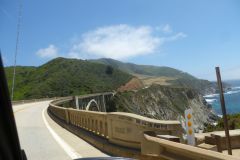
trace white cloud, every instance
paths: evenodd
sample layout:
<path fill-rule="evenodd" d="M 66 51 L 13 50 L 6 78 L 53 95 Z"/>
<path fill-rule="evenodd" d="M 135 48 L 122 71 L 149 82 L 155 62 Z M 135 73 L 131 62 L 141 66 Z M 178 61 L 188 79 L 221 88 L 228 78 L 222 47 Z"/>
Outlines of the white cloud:
<path fill-rule="evenodd" d="M 51 44 L 46 48 L 40 49 L 36 52 L 36 56 L 37 55 L 42 58 L 54 58 L 58 56 L 58 48 Z"/>
<path fill-rule="evenodd" d="M 72 51 L 68 53 L 68 56 L 71 58 L 82 58 L 80 57 L 79 57 L 79 53 L 77 52 Z"/>
<path fill-rule="evenodd" d="M 161 43 L 161 39 L 158 37 L 153 35 L 153 31 L 151 27 L 147 26 L 134 27 L 127 25 L 114 25 L 116 26 L 111 26 L 99 28 L 93 31 L 91 31 L 83 35 L 82 40 L 80 43 L 74 45 L 71 50 L 70 55 L 77 55 L 77 53 L 85 53 L 94 56 L 105 57 L 117 59 L 123 59 L 139 55 L 142 55 L 152 53 L 158 48 Z"/>
<path fill-rule="evenodd" d="M 166 25 L 163 25 L 155 27 L 156 30 L 161 32 L 165 34 L 169 34 L 173 33 L 172 27 L 168 24 L 164 24 Z"/>
<path fill-rule="evenodd" d="M 172 36 L 168 37 L 164 37 L 164 40 L 167 41 L 175 41 L 179 39 L 187 37 L 187 35 L 181 32 L 178 33 Z"/>
<path fill-rule="evenodd" d="M 159 52 L 159 47 L 165 43 L 165 42 L 178 40 L 187 36 L 183 33 L 178 33 L 174 35 L 167 37 L 161 37 L 157 35 L 157 30 L 150 26 L 143 26 L 135 27 L 123 24 L 119 24 L 121 25 L 116 25 L 98 28 L 95 30 L 86 33 L 82 35 L 80 42 L 74 44 L 69 51 L 68 56 L 76 58 L 89 58 L 104 57 L 116 59 L 127 59 L 127 58 Z M 165 31 L 170 32 L 171 29 L 169 25 L 165 26 Z"/>

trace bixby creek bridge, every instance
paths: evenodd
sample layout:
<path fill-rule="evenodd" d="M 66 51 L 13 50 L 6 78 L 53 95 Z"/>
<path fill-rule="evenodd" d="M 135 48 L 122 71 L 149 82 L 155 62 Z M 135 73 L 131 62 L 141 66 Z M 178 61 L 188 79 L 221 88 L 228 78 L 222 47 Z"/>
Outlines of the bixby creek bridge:
<path fill-rule="evenodd" d="M 183 130 L 179 121 L 171 120 L 157 120 L 130 113 L 120 112 L 106 112 L 108 102 L 114 94 L 111 92 L 70 97 L 65 97 L 41 100 L 21 101 L 14 103 L 14 111 L 19 133 L 21 145 L 24 149 L 29 159 L 79 159 L 85 157 L 103 157 L 114 156 L 127 157 L 139 159 L 160 159 L 173 160 L 177 159 L 186 160 L 198 160 L 203 159 L 210 160 L 214 159 L 219 160 L 235 160 L 239 158 L 214 151 L 192 146 L 186 145 L 182 138 Z M 35 141 L 31 140 L 32 137 Z"/>

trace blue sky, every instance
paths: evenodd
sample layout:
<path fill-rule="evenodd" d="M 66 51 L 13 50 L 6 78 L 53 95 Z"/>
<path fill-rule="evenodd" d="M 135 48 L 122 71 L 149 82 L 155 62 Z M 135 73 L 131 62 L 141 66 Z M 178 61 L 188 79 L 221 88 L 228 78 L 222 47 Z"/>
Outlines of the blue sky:
<path fill-rule="evenodd" d="M 33 0 L 23 0 L 23 13 L 20 36 L 19 51 L 17 59 L 17 65 L 27 65 L 38 66 L 58 56 L 86 59 L 91 59 L 103 57 L 107 57 L 129 62 L 140 64 L 148 64 L 162 66 L 167 66 L 179 69 L 192 74 L 197 77 L 211 80 L 215 80 L 214 66 L 220 66 L 223 72 L 223 79 L 240 79 L 240 1 L 236 0 L 205 0 L 193 1 L 187 0 L 183 1 L 175 0 L 100 0 L 74 0 L 68 1 L 60 0 L 43 0 L 39 1 Z M 5 65 L 12 65 L 15 46 L 18 7 L 19 1 L 15 0 L 0 0 L 0 47 L 2 52 Z"/>

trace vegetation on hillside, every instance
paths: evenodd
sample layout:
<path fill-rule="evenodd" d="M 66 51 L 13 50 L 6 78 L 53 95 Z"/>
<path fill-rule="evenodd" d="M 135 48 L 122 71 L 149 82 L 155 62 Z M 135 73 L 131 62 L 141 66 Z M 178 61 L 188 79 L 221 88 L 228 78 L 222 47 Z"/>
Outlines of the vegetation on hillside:
<path fill-rule="evenodd" d="M 15 100 L 20 99 L 24 99 L 23 93 L 29 92 L 27 91 L 31 89 L 26 85 L 29 83 L 29 79 L 28 81 L 27 77 L 30 77 L 32 73 L 34 73 L 36 69 L 36 67 L 26 66 L 17 66 L 16 68 L 15 85 L 14 94 L 14 98 Z M 10 95 L 12 90 L 13 74 L 13 67 L 6 67 L 5 70 L 7 81 L 9 89 L 9 90 Z"/>
<path fill-rule="evenodd" d="M 163 67 L 143 65 L 138 65 L 130 63 L 125 63 L 111 59 L 85 60 L 72 59 L 60 58 L 56 58 L 41 66 L 37 67 L 26 67 L 18 66 L 16 70 L 16 78 L 14 98 L 15 100 L 24 99 L 38 98 L 60 96 L 65 96 L 100 92 L 116 90 L 121 86 L 126 84 L 131 79 L 139 75 L 139 77 L 151 77 L 147 80 L 152 83 L 146 86 L 143 80 L 139 78 L 144 84 L 143 88 L 148 87 L 152 84 L 160 82 L 165 84 L 169 84 L 173 87 L 179 87 L 192 88 L 203 94 L 212 93 L 216 90 L 216 84 L 214 87 L 213 83 L 206 80 L 201 80 L 194 77 L 187 73 L 168 67 Z M 9 88 L 11 90 L 12 82 L 13 67 L 5 67 Z"/>
<path fill-rule="evenodd" d="M 104 58 L 100 58 L 102 59 L 90 60 L 90 61 L 99 63 L 104 64 L 110 65 L 123 71 L 134 74 L 148 75 L 151 76 L 157 76 L 176 77 L 189 77 L 194 78 L 194 77 L 187 73 L 183 72 L 179 70 L 168 67 L 162 66 L 163 67 L 158 66 L 144 65 L 139 65 L 131 63 L 126 63 L 112 59 Z"/>
<path fill-rule="evenodd" d="M 229 129 L 231 130 L 236 129 L 240 129 L 240 114 L 238 113 L 239 114 L 235 114 L 227 115 Z M 223 118 L 219 118 L 217 121 L 217 125 L 216 126 L 212 124 L 207 124 L 205 130 L 203 131 L 207 132 L 218 131 L 224 130 L 224 125 Z"/>
<path fill-rule="evenodd" d="M 40 98 L 47 97 L 64 96 L 85 94 L 101 92 L 116 90 L 116 89 L 130 80 L 133 76 L 127 73 L 121 71 L 108 65 L 95 63 L 83 60 L 61 58 L 57 58 L 41 66 L 37 67 L 22 67 L 18 66 L 16 69 L 16 79 L 14 96 L 14 100 L 25 99 Z M 10 89 L 12 85 L 12 77 L 13 67 L 5 67 L 9 88 Z"/>
<path fill-rule="evenodd" d="M 92 60 L 91 61 L 103 64 L 111 65 L 112 66 L 128 73 L 139 76 L 140 80 L 143 74 L 143 76 L 148 76 L 157 77 L 162 78 L 160 77 L 165 77 L 165 79 L 171 79 L 166 81 L 167 82 L 172 85 L 178 87 L 178 86 L 182 87 L 191 88 L 198 90 L 201 94 L 208 94 L 213 93 L 216 91 L 216 87 L 215 83 L 206 80 L 202 80 L 195 77 L 187 73 L 173 68 L 162 66 L 141 65 L 139 65 L 131 63 L 124 63 L 116 60 L 104 58 L 100 59 Z M 153 79 L 156 80 L 157 78 Z"/>

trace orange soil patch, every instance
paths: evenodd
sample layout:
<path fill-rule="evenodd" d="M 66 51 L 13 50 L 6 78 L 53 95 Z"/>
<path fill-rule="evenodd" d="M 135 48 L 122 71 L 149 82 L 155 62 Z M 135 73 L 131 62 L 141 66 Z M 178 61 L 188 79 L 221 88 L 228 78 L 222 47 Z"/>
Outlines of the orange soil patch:
<path fill-rule="evenodd" d="M 132 78 L 131 80 L 124 85 L 119 88 L 118 89 L 117 91 L 121 92 L 125 91 L 136 90 L 144 87 L 143 83 L 137 78 Z"/>

